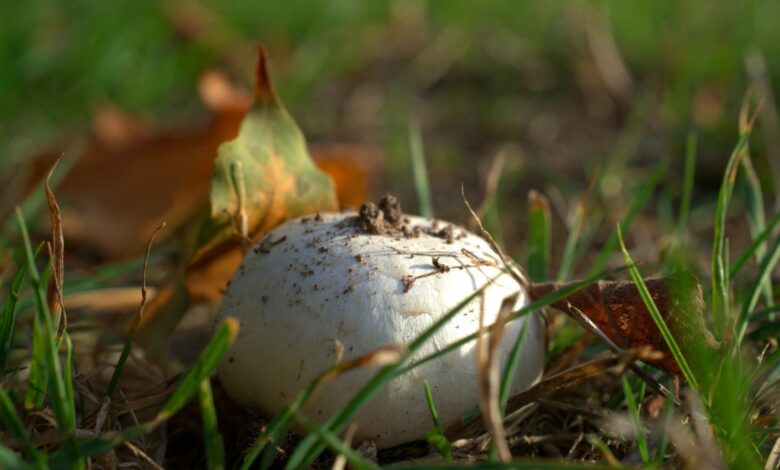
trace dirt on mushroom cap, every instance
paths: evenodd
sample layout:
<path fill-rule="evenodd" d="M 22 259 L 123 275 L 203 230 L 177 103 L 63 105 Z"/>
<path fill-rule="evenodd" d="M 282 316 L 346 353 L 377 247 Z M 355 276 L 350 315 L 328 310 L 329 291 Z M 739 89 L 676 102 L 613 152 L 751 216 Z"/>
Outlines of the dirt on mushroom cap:
<path fill-rule="evenodd" d="M 439 227 L 439 221 L 432 221 L 429 226 L 415 226 L 410 228 L 409 219 L 404 217 L 399 200 L 391 194 L 387 194 L 376 204 L 372 202 L 367 202 L 363 204 L 354 220 L 355 226 L 361 231 L 368 234 L 397 236 L 407 238 L 416 238 L 423 234 L 444 239 L 449 243 L 466 236 L 463 230 L 456 233 L 454 225 L 448 224 L 443 227 Z"/>

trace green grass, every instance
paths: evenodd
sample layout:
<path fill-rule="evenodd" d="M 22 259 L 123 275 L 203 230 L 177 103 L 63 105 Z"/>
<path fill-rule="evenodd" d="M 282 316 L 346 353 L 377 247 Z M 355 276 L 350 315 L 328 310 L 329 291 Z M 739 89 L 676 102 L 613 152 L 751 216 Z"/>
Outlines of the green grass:
<path fill-rule="evenodd" d="M 552 241 L 551 238 L 551 216 L 548 200 L 542 195 L 534 191 L 529 194 L 528 252 L 526 269 L 531 280 L 537 282 L 542 282 L 549 279 L 549 271 Z"/>
<path fill-rule="evenodd" d="M 780 259 L 779 217 L 771 203 L 778 193 L 771 126 L 760 120 L 735 132 L 731 123 L 747 83 L 744 65 L 746 50 L 766 61 L 768 85 L 777 90 L 780 62 L 777 2 L 753 0 L 738 5 L 722 0 L 704 5 L 668 0 L 518 3 L 501 1 L 402 2 L 374 1 L 209 2 L 205 16 L 191 20 L 176 3 L 123 0 L 104 5 L 85 1 L 11 0 L 0 5 L 0 15 L 15 18 L 0 24 L 0 180 L 9 185 L 0 197 L 0 251 L 11 264 L 3 264 L 0 321 L 0 468 L 84 467 L 87 459 L 147 437 L 164 422 L 174 436 L 177 416 L 199 408 L 204 453 L 198 463 L 213 468 L 309 464 L 325 450 L 344 455 L 354 468 L 376 468 L 341 441 L 341 429 L 366 401 L 391 380 L 474 340 L 474 334 L 411 363 L 407 358 L 441 323 L 414 340 L 400 362 L 385 366 L 339 413 L 316 425 L 300 412 L 323 384 L 315 380 L 280 414 L 270 419 L 259 433 L 250 449 L 236 449 L 209 378 L 236 331 L 233 323 L 220 326 L 196 363 L 171 382 L 160 412 L 148 420 L 84 437 L 80 432 L 91 427 L 82 380 L 92 371 L 78 370 L 84 331 L 78 324 L 62 332 L 45 300 L 51 269 L 36 236 L 45 201 L 43 183 L 27 185 L 30 157 L 59 138 L 90 129 L 92 111 L 106 102 L 153 120 L 157 129 L 194 129 L 207 118 L 194 90 L 202 69 L 216 64 L 247 84 L 253 62 L 242 54 L 258 40 L 267 44 L 281 77 L 279 91 L 304 130 L 318 142 L 366 142 L 386 150 L 384 186 L 416 203 L 422 215 L 433 215 L 433 195 L 438 216 L 457 218 L 463 209 L 459 197 L 447 198 L 447 191 L 463 180 L 477 195 L 486 161 L 498 151 L 507 156 L 499 191 L 487 196 L 485 226 L 523 261 L 533 280 L 585 280 L 516 313 L 518 319 L 625 265 L 683 372 L 683 407 L 675 408 L 668 399 L 658 420 L 647 420 L 643 399 L 646 393 L 630 373 L 590 392 L 612 395 L 610 413 L 628 413 L 637 432 L 635 447 L 643 464 L 660 469 L 680 460 L 672 431 L 692 412 L 715 436 L 714 450 L 687 424 L 694 442 L 733 468 L 760 468 L 778 434 L 776 398 L 780 384 L 780 352 L 771 346 L 760 366 L 755 359 L 780 332 L 773 274 Z M 642 279 L 689 268 L 705 283 L 707 324 L 722 341 L 722 348 L 704 361 L 688 356 L 668 330 Z M 64 295 L 137 282 L 138 274 L 177 255 L 182 247 L 173 242 L 144 257 L 99 264 L 94 271 L 71 267 L 64 281 Z M 635 87 L 629 103 L 611 94 L 597 63 L 591 60 L 594 30 L 614 43 Z M 551 357 L 558 359 L 580 341 L 586 342 L 576 360 L 586 360 L 606 351 L 569 322 L 560 327 L 551 314 Z M 135 337 L 131 332 L 108 367 L 113 376 L 104 395 L 117 409 L 126 403 L 121 383 Z M 590 429 L 583 441 L 594 461 L 626 457 L 626 448 L 606 431 Z M 478 461 L 475 468 L 581 468 L 581 462 L 546 460 L 500 464 Z M 501 402 L 505 407 L 526 328 L 522 328 L 502 376 Z M 80 153 L 71 146 L 50 183 L 56 190 Z M 525 208 L 523 199 L 531 186 L 548 196 L 550 205 Z M 182 36 L 181 18 L 212 28 L 195 39 Z M 41 444 L 39 413 L 49 414 L 53 443 Z M 293 448 L 285 437 L 295 423 L 309 433 Z M 571 217 L 567 232 L 558 229 L 559 217 Z M 462 466 L 455 451 L 444 469 Z M 435 417 L 433 397 L 420 394 Z M 596 175 L 586 190 L 582 174 Z M 704 255 L 710 263 L 706 273 L 699 268 Z M 671 378 L 654 373 L 667 386 Z M 408 127 L 410 115 L 421 125 Z M 654 231 L 656 220 L 666 233 Z"/>
<path fill-rule="evenodd" d="M 624 243 L 621 229 L 619 224 L 616 228 L 617 237 L 632 279 L 635 284 L 644 303 L 651 315 L 663 338 L 680 368 L 685 379 L 694 389 L 698 389 L 698 382 L 678 344 L 668 327 L 653 299 L 639 271 L 633 261 Z"/>
<path fill-rule="evenodd" d="M 446 461 L 451 462 L 452 460 L 452 449 L 445 435 L 443 427 L 442 427 L 429 384 L 426 380 L 424 383 L 424 388 L 425 396 L 433 425 L 433 429 L 426 434 L 426 439 L 431 445 L 435 449 L 442 455 Z"/>
<path fill-rule="evenodd" d="M 624 376 L 622 379 L 623 390 L 628 410 L 635 428 L 637 445 L 643 464 L 647 464 L 650 463 L 650 458 L 647 441 L 645 434 L 645 430 L 641 419 L 639 407 L 634 392 L 628 379 Z"/>
<path fill-rule="evenodd" d="M 30 442 L 30 437 L 10 395 L 4 388 L 0 397 L 0 414 L 5 429 L 9 430 L 13 436 L 21 441 L 23 450 L 31 468 L 42 468 L 48 466 L 75 468 L 83 468 L 86 458 L 115 447 L 125 440 L 133 439 L 149 432 L 180 410 L 198 391 L 198 383 L 206 378 L 216 366 L 236 332 L 238 325 L 229 323 L 217 329 L 211 342 L 194 366 L 184 377 L 154 420 L 119 433 L 109 433 L 85 440 L 76 439 L 75 431 L 81 417 L 77 416 L 73 374 L 74 352 L 72 340 L 66 329 L 62 334 L 62 341 L 58 340 L 57 325 L 53 324 L 44 289 L 44 283 L 37 265 L 24 217 L 21 210 L 17 210 L 17 218 L 22 238 L 22 247 L 25 257 L 25 263 L 15 277 L 10 287 L 9 295 L 3 311 L 5 334 L 10 335 L 15 317 L 14 306 L 26 274 L 29 270 L 31 288 L 29 294 L 36 300 L 33 315 L 33 347 L 31 351 L 29 369 L 41 375 L 30 375 L 25 391 L 25 411 L 51 410 L 56 422 L 59 450 L 47 455 Z M 4 454 L 5 468 L 16 468 L 23 464 Z M 8 340 L 3 342 L 4 357 L 9 358 L 12 348 Z M 16 395 L 18 390 L 9 389 Z"/>
<path fill-rule="evenodd" d="M 409 124 L 409 151 L 411 158 L 414 184 L 417 195 L 418 207 L 418 211 L 421 216 L 429 218 L 434 217 L 431 192 L 429 181 L 421 132 L 418 125 L 414 124 Z"/>
<path fill-rule="evenodd" d="M 712 312 L 714 331 L 717 337 L 722 337 L 725 329 L 730 290 L 728 285 L 726 237 L 725 233 L 727 212 L 735 184 L 737 171 L 741 161 L 745 156 L 750 135 L 749 130 L 741 133 L 739 141 L 730 158 L 726 168 L 720 190 L 715 214 L 714 245 L 712 253 Z"/>
<path fill-rule="evenodd" d="M 2 326 L 6 376 L 17 370 L 14 336 L 18 334 L 17 322 L 32 321 L 34 336 L 40 347 L 31 349 L 29 368 L 40 370 L 45 385 L 34 390 L 36 398 L 28 402 L 38 410 L 50 407 L 61 435 L 55 448 L 47 451 L 32 442 L 24 418 L 26 410 L 18 404 L 31 388 L 14 386 L 0 393 L 0 415 L 5 430 L 19 442 L 19 455 L 3 447 L 0 457 L 7 468 L 52 466 L 81 467 L 87 459 L 145 435 L 183 410 L 187 402 L 197 397 L 201 414 L 206 466 L 220 469 L 238 464 L 225 447 L 209 378 L 234 336 L 238 325 L 229 322 L 219 327 L 198 361 L 172 387 L 170 396 L 151 420 L 121 430 L 107 431 L 90 438 L 76 438 L 75 431 L 84 417 L 75 406 L 79 392 L 74 387 L 75 350 L 71 334 L 65 329 L 59 342 L 46 301 L 44 283 L 21 211 L 18 215 L 24 261 L 7 287 Z M 682 371 L 690 399 L 697 400 L 703 412 L 702 418 L 712 425 L 725 462 L 758 468 L 766 452 L 766 444 L 776 434 L 771 428 L 751 429 L 751 423 L 759 409 L 753 408 L 762 394 L 777 386 L 780 353 L 773 351 L 759 368 L 744 360 L 750 330 L 775 325 L 772 314 L 778 307 L 768 304 L 762 294 L 780 257 L 780 238 L 771 239 L 778 216 L 766 222 L 740 257 L 737 271 L 724 270 L 730 274 L 750 269 L 754 274 L 735 290 L 743 294 L 733 298 L 740 304 L 725 311 L 727 321 L 734 326 L 734 335 L 712 359 L 712 363 L 688 360 L 664 321 L 623 239 L 623 228 L 629 228 L 631 219 L 641 212 L 668 168 L 656 166 L 631 200 L 626 214 L 607 241 L 607 247 L 615 243 L 621 249 L 629 274 Z M 310 432 L 288 455 L 285 466 L 292 469 L 308 466 L 326 449 L 342 455 L 356 468 L 376 468 L 338 438 L 345 424 L 375 394 L 390 381 L 475 339 L 474 333 L 410 363 L 409 359 L 432 335 L 480 293 L 476 291 L 409 343 L 396 362 L 386 365 L 339 411 L 320 424 L 314 424 L 301 411 L 334 374 L 345 372 L 338 365 L 310 384 L 286 409 L 267 424 L 240 464 L 247 469 L 263 455 L 262 468 L 275 464 L 276 449 L 294 422 Z M 666 428 L 660 428 L 661 439 L 651 448 L 641 407 L 647 387 L 632 387 L 632 379 L 624 376 L 621 380 L 625 402 L 615 410 L 625 407 L 636 430 L 636 445 L 642 462 L 650 466 L 667 464 L 663 459 L 671 439 Z M 548 254 L 553 236 L 548 205 L 531 205 L 529 252 L 543 254 L 529 257 L 529 267 L 540 280 L 553 262 Z M 604 275 L 597 273 L 521 308 L 513 317 L 517 319 L 568 296 Z M 436 441 L 431 443 L 449 460 L 458 461 L 449 449 L 429 389 L 421 399 L 426 399 L 433 419 Z M 502 376 L 501 400 L 504 407 L 526 329 L 522 329 L 510 354 L 509 364 Z M 734 200 L 721 194 L 714 219 L 724 241 L 729 202 Z M 589 443 L 611 456 L 614 452 L 605 436 L 591 435 Z M 16 310 L 24 296 L 32 296 L 32 316 L 18 316 Z M 661 421 L 668 424 L 679 417 L 679 412 L 666 404 Z M 684 188 L 680 220 L 684 222 L 691 197 Z M 763 241 L 769 242 L 755 267 L 750 265 Z M 610 260 L 599 251 L 594 256 L 605 267 Z M 564 246 L 575 246 L 577 237 L 570 234 Z M 563 253 L 573 267 L 572 250 L 564 248 Z M 670 242 L 684 249 L 687 242 L 678 238 Z M 568 468 L 575 463 L 549 464 L 553 468 Z M 504 468 L 497 464 L 484 463 L 477 468 Z M 537 465 L 518 460 L 516 468 Z M 725 178 L 725 192 L 729 192 L 731 178 Z M 726 253 L 714 249 L 713 259 Z M 735 281 L 727 274 L 727 286 Z M 579 225 L 589 223 L 583 215 Z M 723 292 L 711 296 L 721 298 Z M 119 363 L 114 371 L 122 371 Z"/>
<path fill-rule="evenodd" d="M 224 443 L 218 428 L 217 417 L 217 413 L 215 409 L 212 391 L 209 378 L 203 378 L 199 384 L 198 395 L 203 424 L 204 444 L 208 468 L 211 470 L 220 470 L 226 468 L 224 450 Z"/>

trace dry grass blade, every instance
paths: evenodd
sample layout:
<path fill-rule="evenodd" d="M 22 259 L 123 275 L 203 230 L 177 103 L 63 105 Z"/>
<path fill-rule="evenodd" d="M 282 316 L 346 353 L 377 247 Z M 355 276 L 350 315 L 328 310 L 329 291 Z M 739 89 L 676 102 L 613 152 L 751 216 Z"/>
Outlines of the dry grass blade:
<path fill-rule="evenodd" d="M 494 324 L 490 329 L 490 336 L 485 335 L 484 313 L 484 293 L 480 301 L 479 333 L 477 337 L 477 368 L 480 396 L 480 408 L 484 422 L 492 439 L 500 460 L 504 462 L 511 460 L 511 454 L 506 439 L 506 432 L 504 428 L 499 397 L 500 393 L 500 378 L 498 354 L 506 324 L 511 316 L 519 294 L 519 292 L 509 296 L 503 300 Z"/>
<path fill-rule="evenodd" d="M 480 233 L 488 242 L 499 257 L 507 270 L 512 276 L 521 286 L 526 287 L 530 285 L 530 282 L 527 275 L 518 267 L 510 263 L 508 258 L 492 236 L 484 227 L 478 216 L 466 198 L 464 186 L 461 182 L 461 193 L 462 199 L 467 209 L 476 223 Z"/>
<path fill-rule="evenodd" d="M 507 409 L 509 413 L 541 398 L 546 398 L 557 392 L 574 388 L 584 381 L 609 371 L 621 374 L 637 360 L 651 360 L 658 357 L 658 353 L 649 348 L 629 350 L 613 356 L 593 360 L 548 377 L 544 379 L 533 387 L 509 399 Z"/>
<path fill-rule="evenodd" d="M 125 363 L 130 354 L 134 338 L 142 317 L 147 301 L 147 291 L 146 284 L 147 278 L 148 262 L 154 240 L 157 234 L 167 225 L 164 221 L 154 230 L 148 244 L 143 266 L 142 273 L 141 300 L 138 311 L 138 315 L 134 318 L 125 343 L 119 359 L 115 368 L 107 389 L 106 396 L 111 397 L 117 386 Z"/>
<path fill-rule="evenodd" d="M 97 314 L 105 314 L 113 312 L 132 309 L 138 306 L 141 299 L 141 293 L 138 286 L 130 286 L 126 287 L 118 287 L 98 288 L 64 295 L 69 308 L 73 310 L 81 310 L 93 312 Z M 154 287 L 147 287 L 147 297 L 154 298 L 160 290 Z"/>
<path fill-rule="evenodd" d="M 620 374 L 637 359 L 649 359 L 658 355 L 649 349 L 626 350 L 623 353 L 597 359 L 575 366 L 562 372 L 556 373 L 548 376 L 531 388 L 512 397 L 508 401 L 506 409 L 506 422 L 516 422 L 520 416 L 528 411 L 528 405 L 533 406 L 534 403 L 548 403 L 551 396 L 556 393 L 574 389 L 579 387 L 586 381 L 597 377 L 607 372 Z M 479 419 L 475 417 L 458 422 L 450 426 L 445 430 L 445 434 L 450 441 L 469 440 L 482 434 L 483 430 L 479 424 Z M 586 415 L 588 412 L 583 410 Z"/>
<path fill-rule="evenodd" d="M 393 345 L 378 348 L 362 356 L 342 362 L 336 364 L 317 378 L 314 383 L 313 392 L 328 383 L 342 374 L 357 368 L 372 367 L 382 367 L 398 363 L 403 357 L 405 350 L 404 345 Z M 343 353 L 343 344 L 340 347 Z M 341 345 L 339 341 L 337 348 Z"/>
<path fill-rule="evenodd" d="M 346 447 L 350 447 L 352 440 L 357 429 L 357 425 L 353 423 L 353 424 L 348 427 L 344 435 L 343 442 Z M 345 470 L 347 463 L 347 457 L 343 454 L 339 454 L 334 461 L 332 466 L 332 470 Z"/>
<path fill-rule="evenodd" d="M 765 470 L 775 470 L 780 468 L 780 436 L 776 440 L 770 453 L 765 466 Z"/>
<path fill-rule="evenodd" d="M 164 470 L 156 461 L 137 446 L 128 441 L 122 444 L 129 449 L 133 454 L 137 458 L 143 461 L 147 467 L 156 470 Z"/>
<path fill-rule="evenodd" d="M 486 176 L 484 186 L 485 188 L 483 201 L 476 212 L 480 219 L 485 216 L 491 204 L 495 204 L 496 193 L 498 188 L 498 184 L 504 168 L 506 160 L 506 152 L 501 151 L 493 158 L 488 172 Z"/>
<path fill-rule="evenodd" d="M 49 208 L 51 231 L 51 242 L 47 246 L 51 260 L 52 270 L 47 289 L 47 302 L 54 321 L 53 326 L 58 329 L 57 336 L 58 342 L 67 326 L 67 319 L 63 301 L 64 255 L 64 239 L 60 209 L 50 185 L 50 181 L 59 161 L 58 159 L 51 169 L 46 179 L 44 188 Z"/>

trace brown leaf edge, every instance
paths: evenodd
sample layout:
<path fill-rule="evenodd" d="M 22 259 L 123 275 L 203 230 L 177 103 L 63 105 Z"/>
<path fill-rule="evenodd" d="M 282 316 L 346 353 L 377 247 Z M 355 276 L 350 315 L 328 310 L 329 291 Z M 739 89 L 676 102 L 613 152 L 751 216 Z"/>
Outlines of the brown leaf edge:
<path fill-rule="evenodd" d="M 609 340 L 622 349 L 640 348 L 648 346 L 664 354 L 662 358 L 644 362 L 678 377 L 681 371 L 633 282 L 602 280 L 550 305 L 576 319 L 581 311 Z M 700 284 L 692 273 L 684 271 L 665 278 L 649 279 L 645 282 L 650 293 L 663 318 L 686 357 L 695 360 L 704 360 L 720 346 L 706 326 L 703 317 L 704 303 Z M 568 285 L 554 282 L 532 284 L 529 289 L 531 298 L 536 299 Z"/>

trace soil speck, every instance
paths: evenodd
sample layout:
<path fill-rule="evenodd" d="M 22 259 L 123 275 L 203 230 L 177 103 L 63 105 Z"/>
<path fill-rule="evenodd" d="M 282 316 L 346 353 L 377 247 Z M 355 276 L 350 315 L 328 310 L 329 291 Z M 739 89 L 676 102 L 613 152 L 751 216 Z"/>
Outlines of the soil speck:
<path fill-rule="evenodd" d="M 373 234 L 384 234 L 387 232 L 385 225 L 384 215 L 375 204 L 371 202 L 367 202 L 361 206 L 357 220 L 357 225 L 362 231 Z"/>
<path fill-rule="evenodd" d="M 385 220 L 394 226 L 399 226 L 402 222 L 402 213 L 400 203 L 395 196 L 388 194 L 380 200 L 379 206 L 384 216 Z"/>
<path fill-rule="evenodd" d="M 433 235 L 443 239 L 450 244 L 454 243 L 455 236 L 454 235 L 454 229 L 453 225 L 447 225 Z"/>
<path fill-rule="evenodd" d="M 397 234 L 402 232 L 403 226 L 403 217 L 400 204 L 397 198 L 391 195 L 387 195 L 380 200 L 378 205 L 371 202 L 364 203 L 360 209 L 356 220 L 356 224 L 359 229 L 366 233 L 383 235 L 386 234 Z"/>

